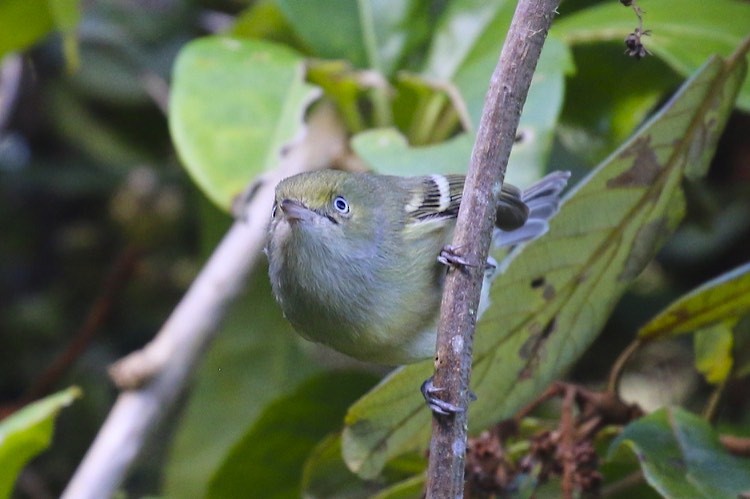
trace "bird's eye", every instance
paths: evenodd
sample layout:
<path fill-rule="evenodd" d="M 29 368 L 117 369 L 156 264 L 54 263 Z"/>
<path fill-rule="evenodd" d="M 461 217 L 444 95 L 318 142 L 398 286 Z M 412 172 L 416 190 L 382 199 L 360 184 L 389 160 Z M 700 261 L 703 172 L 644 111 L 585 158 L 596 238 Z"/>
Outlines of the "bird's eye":
<path fill-rule="evenodd" d="M 349 204 L 343 196 L 336 196 L 334 200 L 333 199 L 333 204 L 334 208 L 342 214 L 348 214 L 350 210 Z"/>

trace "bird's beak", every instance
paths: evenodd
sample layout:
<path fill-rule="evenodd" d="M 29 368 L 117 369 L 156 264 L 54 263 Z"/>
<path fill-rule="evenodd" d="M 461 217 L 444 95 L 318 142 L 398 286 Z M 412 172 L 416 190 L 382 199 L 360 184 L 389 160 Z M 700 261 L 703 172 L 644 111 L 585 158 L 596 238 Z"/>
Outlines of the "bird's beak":
<path fill-rule="evenodd" d="M 281 209 L 285 218 L 291 222 L 311 220 L 315 213 L 309 209 L 300 202 L 292 199 L 285 199 L 280 202 L 279 206 Z"/>

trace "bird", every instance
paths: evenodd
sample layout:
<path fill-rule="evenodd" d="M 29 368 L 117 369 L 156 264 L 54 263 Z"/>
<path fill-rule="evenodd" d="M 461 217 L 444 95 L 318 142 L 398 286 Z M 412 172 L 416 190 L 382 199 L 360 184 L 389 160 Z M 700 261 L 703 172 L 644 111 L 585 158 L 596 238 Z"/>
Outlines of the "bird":
<path fill-rule="evenodd" d="M 444 249 L 451 243 L 466 176 L 437 174 L 411 177 L 350 172 L 328 169 L 298 174 L 284 179 L 277 185 L 265 252 L 269 262 L 269 276 L 273 294 L 287 320 L 301 336 L 363 361 L 388 365 L 413 363 L 434 356 L 439 309 L 446 272 Z M 541 236 L 548 231 L 548 220 L 558 211 L 560 196 L 571 174 L 565 171 L 554 171 L 524 190 L 505 182 L 497 196 L 496 230 L 493 239 L 495 246 L 512 246 Z"/>

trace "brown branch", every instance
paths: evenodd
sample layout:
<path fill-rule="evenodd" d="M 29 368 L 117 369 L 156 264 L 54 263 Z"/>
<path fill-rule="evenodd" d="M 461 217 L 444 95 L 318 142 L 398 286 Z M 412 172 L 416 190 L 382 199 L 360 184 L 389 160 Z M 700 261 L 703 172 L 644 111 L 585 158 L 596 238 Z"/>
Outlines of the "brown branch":
<path fill-rule="evenodd" d="M 187 292 L 154 339 L 143 349 L 133 353 L 118 363 L 118 385 L 131 388 L 121 393 L 94 441 L 63 494 L 62 499 L 93 499 L 113 496 L 131 465 L 145 445 L 146 441 L 185 388 L 194 370 L 217 331 L 227 308 L 244 287 L 246 277 L 259 259 L 265 241 L 275 185 L 283 178 L 300 172 L 318 169 L 335 161 L 344 149 L 345 137 L 331 106 L 320 106 L 309 116 L 307 132 L 290 143 L 286 154 L 281 155 L 277 169 L 266 174 L 260 179 L 243 207 L 241 220 L 234 223 L 217 247 Z"/>
<path fill-rule="evenodd" d="M 612 393 L 616 393 L 618 389 L 620 378 L 628 361 L 642 345 L 643 341 L 641 338 L 637 337 L 623 350 L 615 361 L 610 371 L 608 378 L 607 390 Z"/>
<path fill-rule="evenodd" d="M 561 396 L 565 391 L 565 384 L 560 382 L 554 382 L 540 395 L 520 410 L 514 418 L 514 419 L 518 425 L 521 421 L 528 416 L 540 406 L 549 400 Z"/>
<path fill-rule="evenodd" d="M 515 139 L 519 118 L 543 44 L 559 1 L 555 0 L 521 0 L 518 4 L 496 68 L 492 76 L 470 164 L 453 242 L 465 260 L 475 264 L 448 272 L 444 291 L 438 333 L 434 385 L 445 392 L 447 402 L 463 407 L 468 407 L 472 344 L 485 262 L 488 256 L 495 211 L 495 195 L 503 181 L 510 152 Z M 434 416 L 427 489 L 427 497 L 461 497 L 463 489 L 467 420 L 467 410 L 451 416 Z"/>
<path fill-rule="evenodd" d="M 734 455 L 741 457 L 750 457 L 750 438 L 730 435 L 720 435 L 720 441 L 721 443 L 727 451 Z"/>

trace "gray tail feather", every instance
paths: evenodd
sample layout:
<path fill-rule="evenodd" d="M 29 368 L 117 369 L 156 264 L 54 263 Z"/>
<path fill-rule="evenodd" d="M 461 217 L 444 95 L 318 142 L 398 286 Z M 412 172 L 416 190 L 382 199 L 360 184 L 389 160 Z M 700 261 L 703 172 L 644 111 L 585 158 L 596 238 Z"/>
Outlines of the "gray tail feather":
<path fill-rule="evenodd" d="M 564 189 L 571 175 L 570 171 L 553 171 L 527 188 L 522 191 L 522 200 L 527 203 L 535 199 L 552 196 L 559 197 L 560 192 Z"/>
<path fill-rule="evenodd" d="M 522 227 L 512 231 L 495 230 L 494 245 L 498 247 L 511 246 L 537 238 L 545 234 L 549 230 L 548 220 L 558 212 L 560 200 L 560 193 L 566 186 L 571 175 L 569 171 L 556 171 L 547 175 L 523 191 L 521 197 L 523 201 L 529 208 L 529 214 L 528 219 Z"/>

